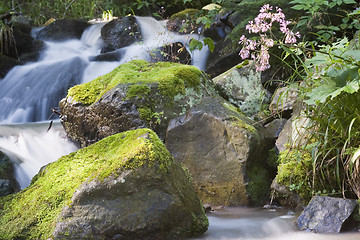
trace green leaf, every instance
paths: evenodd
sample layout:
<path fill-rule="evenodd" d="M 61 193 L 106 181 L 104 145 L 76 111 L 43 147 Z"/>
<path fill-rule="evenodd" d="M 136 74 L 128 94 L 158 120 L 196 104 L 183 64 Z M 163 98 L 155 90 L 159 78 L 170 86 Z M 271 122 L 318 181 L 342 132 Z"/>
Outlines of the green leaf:
<path fill-rule="evenodd" d="M 305 9 L 305 6 L 303 5 L 297 5 L 290 7 L 295 10 L 301 10 Z"/>
<path fill-rule="evenodd" d="M 205 45 L 207 45 L 210 51 L 213 52 L 215 47 L 213 40 L 210 38 L 208 37 L 203 40 L 203 41 Z"/>
<path fill-rule="evenodd" d="M 324 78 L 324 83 L 320 86 L 315 88 L 310 92 L 306 95 L 309 99 L 305 100 L 305 103 L 309 105 L 314 105 L 318 103 L 324 103 L 329 97 L 332 99 L 336 97 L 343 92 L 349 93 L 351 94 L 357 92 L 359 89 L 359 76 L 358 72 L 359 68 L 354 68 L 350 69 L 340 70 L 335 69 L 331 69 L 327 74 L 328 78 Z"/>
<path fill-rule="evenodd" d="M 203 43 L 200 41 L 193 38 L 192 38 L 190 42 L 189 43 L 189 47 L 191 52 L 197 49 L 200 50 L 203 48 Z"/>
<path fill-rule="evenodd" d="M 343 3 L 348 4 L 356 4 L 356 1 L 352 0 L 343 0 Z"/>

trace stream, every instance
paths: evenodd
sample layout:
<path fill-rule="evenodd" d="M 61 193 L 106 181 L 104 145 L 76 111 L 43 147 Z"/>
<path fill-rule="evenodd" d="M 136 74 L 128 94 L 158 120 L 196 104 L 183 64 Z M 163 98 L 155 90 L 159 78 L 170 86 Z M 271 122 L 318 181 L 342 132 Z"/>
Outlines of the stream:
<path fill-rule="evenodd" d="M 180 35 L 166 31 L 163 22 L 147 17 L 137 17 L 144 38 L 144 42 L 131 45 L 122 50 L 127 54 L 118 62 L 99 62 L 88 60 L 100 53 L 101 46 L 100 31 L 103 24 L 95 24 L 87 29 L 80 40 L 70 40 L 63 42 L 57 42 L 45 41 L 46 49 L 42 53 L 39 61 L 15 67 L 0 81 L 0 150 L 10 157 L 14 164 L 16 177 L 22 189 L 26 188 L 30 183 L 32 177 L 37 174 L 41 167 L 56 160 L 60 157 L 77 150 L 76 146 L 66 138 L 65 133 L 58 119 L 50 121 L 48 119 L 52 112 L 50 108 L 56 108 L 60 100 L 65 97 L 68 89 L 77 84 L 87 82 L 110 71 L 120 64 L 138 58 L 149 59 L 148 50 L 173 42 L 181 42 L 187 46 L 190 37 L 197 35 Z M 335 235 L 319 235 L 297 231 L 294 225 L 295 216 L 284 210 L 270 210 L 251 208 L 224 208 L 208 214 L 210 224 L 208 232 L 198 239 L 272 239 L 277 240 L 284 239 L 302 239 L 351 240 L 360 239 L 360 233 L 355 233 Z M 201 51 L 192 52 L 192 64 L 204 70 L 208 50 L 205 46 Z"/>

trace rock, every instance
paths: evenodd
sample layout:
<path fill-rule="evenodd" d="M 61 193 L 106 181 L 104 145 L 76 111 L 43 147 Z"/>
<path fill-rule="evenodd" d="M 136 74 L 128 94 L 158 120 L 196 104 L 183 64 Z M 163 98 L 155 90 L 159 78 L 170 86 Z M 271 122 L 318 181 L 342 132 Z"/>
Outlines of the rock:
<path fill-rule="evenodd" d="M 177 32 L 175 33 L 183 34 L 198 33 L 198 29 L 203 25 L 199 24 L 195 24 L 195 20 L 196 16 L 200 14 L 200 10 L 196 9 L 188 8 L 172 15 L 168 20 L 166 23 L 166 28 L 170 31 Z"/>
<path fill-rule="evenodd" d="M 125 16 L 127 17 L 122 17 L 113 20 L 103 26 L 101 30 L 101 37 L 103 40 L 105 45 L 102 49 L 102 53 L 109 52 L 128 46 L 137 41 L 141 41 L 142 37 L 138 25 L 134 16 Z"/>
<path fill-rule="evenodd" d="M 184 113 L 188 109 L 200 101 L 202 97 L 212 95 L 210 81 L 196 67 L 174 63 L 167 62 L 149 63 L 143 60 L 134 60 L 118 67 L 111 72 L 92 81 L 72 88 L 68 92 L 68 96 L 59 103 L 62 115 L 61 121 L 69 137 L 82 146 L 86 146 L 115 133 L 147 126 L 155 130 L 163 140 L 169 120 Z"/>
<path fill-rule="evenodd" d="M 8 57 L 8 56 L 0 54 L 0 79 L 5 77 L 6 74 L 15 66 L 21 64 L 16 59 Z"/>
<path fill-rule="evenodd" d="M 93 56 L 89 57 L 89 61 L 105 61 L 109 62 L 114 61 L 120 61 L 123 55 L 121 50 L 116 50 L 114 51 L 100 54 L 96 56 Z"/>
<path fill-rule="evenodd" d="M 31 185 L 8 200 L 0 200 L 0 235 L 5 239 L 138 239 L 182 239 L 196 236 L 206 231 L 208 226 L 208 221 L 202 206 L 182 168 L 176 163 L 161 141 L 154 132 L 148 129 L 140 129 L 117 134 L 61 158 L 55 162 L 48 165 L 45 170 L 36 175 Z"/>
<path fill-rule="evenodd" d="M 331 234 L 340 233 L 345 221 L 349 218 L 357 206 L 356 200 L 328 197 L 315 196 L 297 219 L 296 221 L 297 227 L 301 230 L 311 231 L 317 233 Z"/>
<path fill-rule="evenodd" d="M 63 41 L 71 39 L 80 39 L 85 29 L 91 25 L 87 22 L 82 20 L 64 19 L 59 19 L 40 30 L 37 34 L 37 39 L 44 40 Z"/>
<path fill-rule="evenodd" d="M 0 197 L 1 197 L 11 194 L 15 192 L 12 186 L 11 187 L 11 183 L 10 180 L 4 179 L 0 179 Z"/>
<path fill-rule="evenodd" d="M 265 124 L 264 126 L 268 133 L 272 138 L 276 139 L 280 136 L 279 135 L 283 129 L 287 121 L 287 119 L 281 118 L 279 119 L 275 119 L 269 123 Z"/>
<path fill-rule="evenodd" d="M 291 148 L 296 146 L 300 146 L 306 143 L 309 134 L 307 130 L 311 123 L 309 118 L 305 116 L 304 112 L 302 111 L 296 111 L 296 112 L 292 114 L 292 116 L 285 124 L 277 139 L 275 144 L 280 153 L 281 152 L 287 149 L 286 145 L 287 145 Z"/>
<path fill-rule="evenodd" d="M 281 113 L 284 115 L 290 116 L 294 106 L 298 98 L 299 94 L 298 89 L 294 88 L 284 87 L 276 89 L 276 90 L 272 98 L 271 102 L 269 106 L 269 110 L 274 114 L 278 114 Z"/>
<path fill-rule="evenodd" d="M 0 152 L 0 197 L 8 195 L 13 193 L 19 190 L 19 185 L 15 178 L 13 165 L 9 158 L 4 154 L 5 153 Z"/>
<path fill-rule="evenodd" d="M 190 64 L 191 62 L 191 56 L 190 54 L 181 42 L 176 42 L 174 43 L 167 44 L 157 49 L 150 55 L 153 55 L 152 60 L 152 61 L 156 62 L 157 61 L 162 61 L 175 62 L 185 64 Z"/>
<path fill-rule="evenodd" d="M 235 206 L 262 205 L 267 201 L 269 194 L 269 189 L 271 181 L 266 160 L 268 151 L 267 146 L 268 142 L 264 141 L 263 133 L 261 129 L 256 129 L 253 125 L 253 121 L 249 119 L 238 111 L 233 105 L 220 98 L 205 97 L 199 104 L 187 111 L 185 115 L 180 116 L 170 121 L 166 137 L 166 145 L 168 149 L 173 155 L 175 159 L 186 167 L 192 177 L 194 187 L 199 197 L 203 203 L 208 203 L 212 205 Z"/>
<path fill-rule="evenodd" d="M 300 211 L 303 210 L 303 202 L 300 196 L 294 191 L 290 191 L 289 187 L 279 184 L 275 178 L 272 183 L 271 185 L 271 189 L 274 195 L 273 194 L 273 199 L 282 206 L 298 210 Z"/>
<path fill-rule="evenodd" d="M 261 111 L 261 105 L 269 102 L 270 96 L 266 89 L 262 86 L 260 73 L 255 71 L 252 61 L 244 61 L 243 63 L 232 68 L 226 72 L 212 79 L 217 88 L 221 95 L 223 97 L 231 103 L 238 107 L 248 116 L 252 116 Z"/>

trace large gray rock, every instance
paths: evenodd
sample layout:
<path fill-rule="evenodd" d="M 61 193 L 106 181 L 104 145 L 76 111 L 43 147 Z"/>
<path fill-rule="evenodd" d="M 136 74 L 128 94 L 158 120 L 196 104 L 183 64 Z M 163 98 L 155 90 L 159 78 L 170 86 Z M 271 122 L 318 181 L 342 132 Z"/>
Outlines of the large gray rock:
<path fill-rule="evenodd" d="M 117 134 L 63 157 L 48 165 L 37 174 L 29 187 L 5 200 L 0 202 L 0 235 L 2 239 L 94 239 L 98 240 L 117 239 L 181 239 L 193 237 L 205 232 L 209 224 L 203 208 L 187 176 L 179 164 L 174 161 L 172 157 L 156 134 L 149 129 L 138 129 Z"/>
<path fill-rule="evenodd" d="M 270 180 L 269 169 L 266 161 L 267 153 L 267 143 L 265 140 L 261 129 L 257 129 L 253 126 L 253 122 L 242 114 L 231 104 L 220 98 L 212 98 L 208 97 L 203 99 L 199 104 L 189 110 L 186 114 L 172 120 L 169 125 L 166 138 L 166 145 L 177 161 L 181 162 L 189 171 L 193 179 L 193 184 L 198 195 L 203 203 L 209 203 L 212 205 L 245 206 L 251 204 L 260 205 L 267 201 L 269 193 Z"/>
<path fill-rule="evenodd" d="M 311 231 L 317 233 L 324 233 L 328 234 L 339 233 L 341 230 L 345 221 L 349 218 L 357 206 L 356 200 L 348 199 L 337 198 L 327 197 L 315 196 L 301 214 L 296 221 L 297 226 L 300 230 L 304 230 Z"/>
<path fill-rule="evenodd" d="M 82 146 L 86 146 L 115 133 L 147 126 L 154 130 L 164 140 L 169 120 L 180 115 L 197 103 L 205 96 L 213 96 L 213 87 L 210 80 L 195 67 L 181 64 L 159 62 L 155 64 L 150 64 L 143 60 L 136 60 L 119 66 L 110 73 L 88 83 L 77 86 L 69 90 L 68 96 L 59 103 L 62 115 L 61 119 L 64 127 L 69 137 Z M 111 81 L 114 87 L 103 93 L 98 93 L 107 86 L 106 81 Z M 86 99 L 93 98 L 91 102 Z"/>
<path fill-rule="evenodd" d="M 297 100 L 298 100 L 299 94 L 299 90 L 293 87 L 284 87 L 276 89 L 276 90 L 272 98 L 270 105 L 269 104 L 269 109 L 273 114 L 277 114 L 286 112 L 290 112 L 291 113 Z"/>
<path fill-rule="evenodd" d="M 222 96 L 226 99 L 231 103 L 237 106 L 248 116 L 252 116 L 261 111 L 261 105 L 264 104 L 269 103 L 270 95 L 267 91 L 263 86 L 261 82 L 261 76 L 260 72 L 256 72 L 252 61 L 244 61 L 244 62 L 234 67 L 222 74 L 214 78 L 213 77 L 213 81 Z"/>

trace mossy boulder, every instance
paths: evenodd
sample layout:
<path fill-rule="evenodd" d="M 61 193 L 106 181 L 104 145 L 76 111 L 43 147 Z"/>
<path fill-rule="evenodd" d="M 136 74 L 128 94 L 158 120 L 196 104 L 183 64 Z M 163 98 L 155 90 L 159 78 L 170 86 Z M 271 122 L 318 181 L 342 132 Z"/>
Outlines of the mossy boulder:
<path fill-rule="evenodd" d="M 143 60 L 135 60 L 119 66 L 111 72 L 92 81 L 69 89 L 67 97 L 60 101 L 60 107 L 62 115 L 61 119 L 64 127 L 70 138 L 82 146 L 86 146 L 115 133 L 146 126 L 155 130 L 160 137 L 164 138 L 169 120 L 184 113 L 188 109 L 200 101 L 202 97 L 212 95 L 213 91 L 211 81 L 204 76 L 202 72 L 193 66 L 167 62 L 149 63 Z"/>
<path fill-rule="evenodd" d="M 212 79 L 217 88 L 221 95 L 223 97 L 231 103 L 240 108 L 243 113 L 250 117 L 253 116 L 261 111 L 261 106 L 270 103 L 270 94 L 263 86 L 261 80 L 261 76 L 260 72 L 256 72 L 255 67 L 252 61 L 245 61 L 227 71 Z"/>
<path fill-rule="evenodd" d="M 161 141 L 154 132 L 149 129 L 139 129 L 111 136 L 97 143 L 60 158 L 55 162 L 48 165 L 34 177 L 30 186 L 18 193 L 0 199 L 0 233 L 1 239 L 176 239 L 195 236 L 206 231 L 208 225 L 208 221 L 203 209 L 186 175 L 182 169 L 174 160 Z"/>
<path fill-rule="evenodd" d="M 215 98 L 208 97 L 203 99 L 198 105 L 188 110 L 186 114 L 172 120 L 169 125 L 166 140 L 166 145 L 177 161 L 181 162 L 188 170 L 193 180 L 194 187 L 199 197 L 204 204 L 234 206 L 262 205 L 268 200 L 271 180 L 271 168 L 267 162 L 267 153 L 272 141 L 266 138 L 262 127 L 254 127 L 254 122 L 239 111 L 236 107 L 219 97 Z"/>

